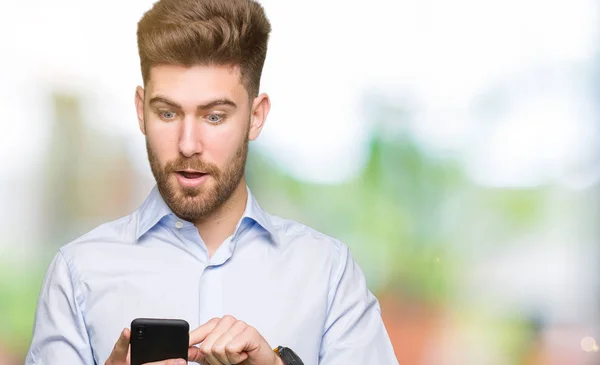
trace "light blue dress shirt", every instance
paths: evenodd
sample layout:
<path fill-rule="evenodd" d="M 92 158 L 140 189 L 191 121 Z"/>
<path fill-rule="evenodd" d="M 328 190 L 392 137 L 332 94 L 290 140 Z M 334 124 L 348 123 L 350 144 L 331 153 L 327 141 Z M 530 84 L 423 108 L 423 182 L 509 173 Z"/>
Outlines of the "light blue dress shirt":
<path fill-rule="evenodd" d="M 140 208 L 126 217 L 104 224 L 61 248 L 51 263 L 44 280 L 37 306 L 32 342 L 25 364 L 51 365 L 62 364 L 104 364 L 122 330 L 138 317 L 179 318 L 186 320 L 192 329 L 215 317 L 230 315 L 256 328 L 273 348 L 280 345 L 292 348 L 307 365 L 387 365 L 398 364 L 381 316 L 379 304 L 375 296 L 368 290 L 363 272 L 354 260 L 345 244 L 297 222 L 270 215 L 261 209 L 249 190 L 245 211 L 232 236 L 226 239 L 210 259 L 206 247 L 194 225 L 175 216 L 168 207 L 155 187 Z"/>

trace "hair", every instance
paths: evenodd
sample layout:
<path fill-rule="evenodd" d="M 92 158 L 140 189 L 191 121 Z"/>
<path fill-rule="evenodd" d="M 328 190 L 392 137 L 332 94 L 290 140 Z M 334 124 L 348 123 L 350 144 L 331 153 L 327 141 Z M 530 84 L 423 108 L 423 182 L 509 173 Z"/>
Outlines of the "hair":
<path fill-rule="evenodd" d="M 137 38 L 142 75 L 144 86 L 149 80 L 151 67 L 161 64 L 168 64 L 186 66 L 240 66 L 241 80 L 251 98 L 258 95 L 262 71 L 267 51 L 267 47 L 271 26 L 262 6 L 254 0 L 159 0 L 146 12 L 138 23 Z"/>

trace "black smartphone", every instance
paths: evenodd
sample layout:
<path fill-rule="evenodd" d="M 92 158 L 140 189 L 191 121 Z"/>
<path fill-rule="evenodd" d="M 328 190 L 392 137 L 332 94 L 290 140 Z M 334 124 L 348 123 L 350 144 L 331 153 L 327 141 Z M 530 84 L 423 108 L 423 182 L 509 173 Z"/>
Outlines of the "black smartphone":
<path fill-rule="evenodd" d="M 130 365 L 140 365 L 151 362 L 181 358 L 187 361 L 188 357 L 189 337 L 189 325 L 187 321 L 179 319 L 138 318 L 131 321 L 130 356 Z"/>

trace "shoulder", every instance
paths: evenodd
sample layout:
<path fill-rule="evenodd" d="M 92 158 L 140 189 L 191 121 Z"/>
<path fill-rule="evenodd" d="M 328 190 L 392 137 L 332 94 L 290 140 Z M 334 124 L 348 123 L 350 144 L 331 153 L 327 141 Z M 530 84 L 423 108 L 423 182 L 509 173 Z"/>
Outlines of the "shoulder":
<path fill-rule="evenodd" d="M 347 245 L 339 239 L 317 230 L 300 222 L 290 219 L 283 218 L 278 216 L 270 215 L 271 221 L 277 232 L 280 245 L 285 250 L 300 251 L 313 257 L 326 257 L 330 259 L 330 263 L 335 265 L 339 263 L 340 259 L 344 259 L 348 255 L 349 249 Z"/>
<path fill-rule="evenodd" d="M 137 221 L 136 216 L 139 212 L 135 212 L 126 216 L 102 224 L 62 246 L 58 251 L 70 265 L 74 260 L 88 259 L 93 260 L 103 253 L 110 250 L 110 247 L 117 247 L 130 246 L 136 242 L 136 235 Z"/>
<path fill-rule="evenodd" d="M 340 240 L 317 230 L 309 226 L 297 221 L 269 214 L 270 220 L 279 233 L 279 237 L 283 239 L 287 244 L 291 244 L 299 240 L 304 244 L 328 245 L 335 249 L 340 249 L 343 244 Z"/>

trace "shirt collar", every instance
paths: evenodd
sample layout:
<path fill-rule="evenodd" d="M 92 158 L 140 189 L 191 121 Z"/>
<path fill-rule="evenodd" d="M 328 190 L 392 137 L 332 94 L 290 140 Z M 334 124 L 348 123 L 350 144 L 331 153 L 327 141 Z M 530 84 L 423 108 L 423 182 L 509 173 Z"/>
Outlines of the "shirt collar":
<path fill-rule="evenodd" d="M 136 241 L 137 240 L 155 226 L 161 219 L 170 214 L 173 214 L 169 207 L 164 201 L 156 185 L 155 185 L 146 199 L 137 211 Z"/>
<path fill-rule="evenodd" d="M 248 187 L 247 187 L 248 198 L 245 210 L 241 222 L 245 219 L 249 219 L 254 221 L 261 227 L 268 232 L 271 237 L 272 241 L 277 245 L 279 243 L 278 232 L 275 228 L 268 213 L 263 210 L 260 206 Z"/>
<path fill-rule="evenodd" d="M 163 199 L 156 185 L 155 185 L 146 199 L 137 211 L 136 241 L 137 240 L 159 223 L 164 218 L 170 216 L 175 216 Z M 273 242 L 277 245 L 278 241 L 277 232 L 269 216 L 260 206 L 248 187 L 246 187 L 248 195 L 245 209 L 242 217 L 237 225 L 235 235 L 239 234 L 240 227 L 244 221 L 248 220 L 256 222 L 261 228 L 268 232 L 271 237 Z"/>

